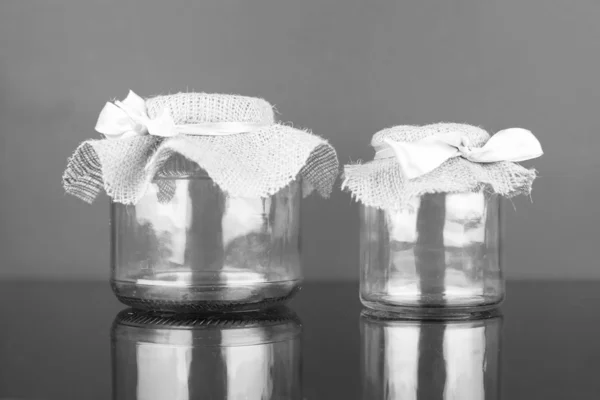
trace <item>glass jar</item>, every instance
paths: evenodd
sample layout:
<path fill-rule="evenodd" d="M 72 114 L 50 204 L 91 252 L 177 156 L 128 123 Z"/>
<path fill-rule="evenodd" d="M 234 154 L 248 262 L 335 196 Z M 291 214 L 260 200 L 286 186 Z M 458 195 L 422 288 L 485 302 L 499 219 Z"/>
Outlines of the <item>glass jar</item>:
<path fill-rule="evenodd" d="M 483 193 L 432 193 L 416 198 L 407 209 L 392 211 L 361 206 L 361 235 L 360 239 L 361 267 L 360 292 L 361 300 L 365 306 L 372 309 L 398 312 L 418 318 L 437 317 L 457 318 L 468 317 L 495 307 L 504 299 L 504 282 L 499 259 L 500 235 L 499 230 L 499 196 Z"/>
<path fill-rule="evenodd" d="M 230 311 L 255 310 L 273 306 L 287 300 L 299 289 L 302 278 L 299 254 L 299 237 L 301 185 L 297 180 L 268 198 L 249 198 L 233 197 L 219 189 L 205 171 L 180 156 L 173 156 L 156 176 L 145 195 L 134 205 L 111 203 L 111 285 L 119 300 L 128 305 L 138 308 L 178 312 Z"/>
<path fill-rule="evenodd" d="M 296 315 L 287 308 L 270 312 L 222 314 L 204 317 L 196 317 L 178 314 L 162 315 L 142 310 L 125 310 L 116 317 L 112 330 L 113 400 L 142 399 L 146 400 L 231 399 L 302 399 L 301 384 L 301 324 Z"/>
<path fill-rule="evenodd" d="M 389 313 L 377 311 L 365 311 L 361 316 L 361 334 L 362 350 L 361 358 L 363 399 L 472 399 L 485 400 L 500 399 L 500 367 L 502 318 L 497 314 L 489 314 L 487 318 L 459 321 L 437 321 L 399 320 Z"/>

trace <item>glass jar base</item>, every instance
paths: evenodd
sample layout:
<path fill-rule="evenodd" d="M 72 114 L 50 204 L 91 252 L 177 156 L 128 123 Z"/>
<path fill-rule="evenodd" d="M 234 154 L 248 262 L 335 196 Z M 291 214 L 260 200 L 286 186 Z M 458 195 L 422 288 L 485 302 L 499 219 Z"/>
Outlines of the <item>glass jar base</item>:
<path fill-rule="evenodd" d="M 217 285 L 203 286 L 167 287 L 162 286 L 144 285 L 137 283 L 112 281 L 111 284 L 114 292 L 119 301 L 131 307 L 138 309 L 180 313 L 244 312 L 262 310 L 278 306 L 288 301 L 300 290 L 301 284 L 300 280 L 287 281 L 235 286 L 221 286 Z"/>
<path fill-rule="evenodd" d="M 401 319 L 422 320 L 463 320 L 485 318 L 496 314 L 501 304 L 501 301 L 492 303 L 470 306 L 454 306 L 450 305 L 444 306 L 418 306 L 408 305 L 388 304 L 380 302 L 369 301 L 361 298 L 362 304 L 368 309 L 377 312 L 382 312 L 387 313 L 389 317 Z"/>

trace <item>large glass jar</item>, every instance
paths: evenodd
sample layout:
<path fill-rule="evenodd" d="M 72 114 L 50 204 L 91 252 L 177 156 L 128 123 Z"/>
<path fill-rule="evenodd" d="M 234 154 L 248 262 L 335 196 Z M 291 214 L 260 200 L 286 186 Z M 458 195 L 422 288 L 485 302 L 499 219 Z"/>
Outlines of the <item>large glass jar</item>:
<path fill-rule="evenodd" d="M 147 192 L 135 205 L 111 203 L 111 232 L 112 252 L 111 285 L 120 301 L 133 307 L 177 312 L 227 311 L 252 310 L 269 307 L 287 300 L 298 290 L 302 279 L 299 255 L 299 228 L 301 185 L 297 180 L 268 198 L 250 198 L 232 197 L 220 190 L 206 172 L 179 155 L 170 159 L 156 176 Z"/>
<path fill-rule="evenodd" d="M 457 321 L 432 321 L 397 319 L 391 314 L 378 311 L 365 311 L 361 316 L 361 323 L 363 400 L 380 399 L 449 399 L 472 400 L 493 400 L 501 398 L 501 342 L 502 320 L 500 315 L 491 313 L 485 318 Z"/>
<path fill-rule="evenodd" d="M 363 206 L 361 210 L 361 235 L 360 240 L 361 268 L 360 291 L 361 300 L 365 306 L 372 309 L 399 312 L 419 318 L 434 317 L 464 317 L 496 307 L 504 298 L 504 284 L 499 257 L 500 236 L 498 196 L 483 193 L 440 193 L 426 194 L 415 199 L 408 208 L 396 211 L 377 209 Z"/>
<path fill-rule="evenodd" d="M 217 314 L 197 317 L 179 314 L 159 315 L 142 310 L 125 310 L 116 317 L 112 331 L 113 391 L 114 400 L 129 400 L 133 399 L 154 400 L 231 399 L 302 400 L 301 373 L 301 325 L 297 316 L 287 308 L 272 311 L 249 313 Z"/>

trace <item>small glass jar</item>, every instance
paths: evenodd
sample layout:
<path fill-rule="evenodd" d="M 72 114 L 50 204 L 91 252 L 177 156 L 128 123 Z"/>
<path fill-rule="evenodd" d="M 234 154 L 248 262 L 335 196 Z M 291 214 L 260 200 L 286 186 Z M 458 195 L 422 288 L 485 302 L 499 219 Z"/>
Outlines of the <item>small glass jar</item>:
<path fill-rule="evenodd" d="M 363 400 L 376 399 L 500 399 L 502 317 L 498 314 L 489 314 L 487 318 L 459 321 L 425 321 L 395 319 L 393 314 L 377 311 L 365 311 L 361 316 L 361 359 Z"/>
<path fill-rule="evenodd" d="M 360 291 L 361 301 L 370 309 L 398 312 L 417 318 L 433 317 L 460 318 L 466 317 L 495 308 L 504 299 L 504 282 L 499 259 L 500 234 L 499 223 L 499 196 L 482 193 L 440 193 L 426 194 L 414 199 L 407 209 L 392 211 L 361 206 L 361 235 L 360 239 L 361 267 Z"/>
<path fill-rule="evenodd" d="M 287 300 L 299 289 L 302 279 L 299 252 L 299 237 L 301 186 L 298 180 L 268 198 L 245 198 L 229 196 L 218 187 L 204 170 L 181 156 L 173 156 L 156 176 L 145 195 L 134 205 L 111 203 L 111 235 L 112 249 L 111 285 L 119 300 L 131 307 L 177 312 L 236 311 L 256 310 L 271 307 Z"/>
<path fill-rule="evenodd" d="M 301 376 L 301 325 L 297 316 L 287 308 L 265 312 L 224 314 L 202 317 L 177 314 L 162 315 L 142 310 L 125 310 L 116 317 L 112 330 L 113 400 L 142 399 L 146 400 L 185 399 L 302 399 Z"/>

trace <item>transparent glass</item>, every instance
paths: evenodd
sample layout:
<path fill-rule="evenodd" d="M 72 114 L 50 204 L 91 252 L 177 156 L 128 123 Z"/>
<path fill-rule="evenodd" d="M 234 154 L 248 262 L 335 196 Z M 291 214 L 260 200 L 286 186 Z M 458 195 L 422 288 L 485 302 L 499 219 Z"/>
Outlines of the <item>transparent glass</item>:
<path fill-rule="evenodd" d="M 275 312 L 238 313 L 196 317 L 182 314 L 159 315 L 142 310 L 125 310 L 116 317 L 112 331 L 112 354 L 113 400 L 129 400 L 133 399 L 154 400 L 231 399 L 302 400 L 301 373 L 301 324 L 296 315 L 288 309 Z"/>
<path fill-rule="evenodd" d="M 399 320 L 382 312 L 366 311 L 361 316 L 361 350 L 362 400 L 379 399 L 385 400 L 406 399 L 435 399 L 486 400 L 501 399 L 501 358 L 502 316 L 490 314 L 489 318 L 459 321 L 437 321 Z"/>
<path fill-rule="evenodd" d="M 299 252 L 299 237 L 301 186 L 297 180 L 269 198 L 249 198 L 231 197 L 218 188 L 205 172 L 183 158 L 171 159 L 155 178 L 149 190 L 135 205 L 111 203 L 111 232 L 112 252 L 111 285 L 120 301 L 132 307 L 177 312 L 238 311 L 266 308 L 287 301 L 298 289 L 302 279 Z"/>
<path fill-rule="evenodd" d="M 504 282 L 499 259 L 500 235 L 499 196 L 482 193 L 460 193 L 456 194 L 437 193 L 427 194 L 415 199 L 408 210 L 388 211 L 362 206 L 361 211 L 361 229 L 360 240 L 361 268 L 360 291 L 361 300 L 365 306 L 372 309 L 399 312 L 419 318 L 432 317 L 464 317 L 496 307 L 504 299 Z"/>

